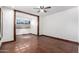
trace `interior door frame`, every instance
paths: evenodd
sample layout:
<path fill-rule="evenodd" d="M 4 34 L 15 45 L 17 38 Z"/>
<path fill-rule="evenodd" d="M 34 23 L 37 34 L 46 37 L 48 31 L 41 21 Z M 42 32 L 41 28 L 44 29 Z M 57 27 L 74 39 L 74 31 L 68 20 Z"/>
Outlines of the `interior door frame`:
<path fill-rule="evenodd" d="M 14 41 L 16 41 L 16 12 L 18 12 L 26 14 L 33 16 L 36 16 L 37 18 L 37 36 L 39 36 L 39 17 L 40 16 L 29 13 L 22 11 L 18 10 L 14 10 Z"/>
<path fill-rule="evenodd" d="M 1 22 L 0 26 L 1 24 L 1 39 L 3 36 L 3 13 L 1 7 L 0 10 L 1 20 L 0 18 Z"/>

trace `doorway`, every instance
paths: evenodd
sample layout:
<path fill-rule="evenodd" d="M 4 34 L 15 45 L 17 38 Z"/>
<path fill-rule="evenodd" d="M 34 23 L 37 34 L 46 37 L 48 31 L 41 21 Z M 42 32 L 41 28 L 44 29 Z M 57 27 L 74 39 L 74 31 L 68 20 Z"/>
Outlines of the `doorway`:
<path fill-rule="evenodd" d="M 39 36 L 39 16 L 25 12 L 17 10 L 14 10 L 14 40 L 16 40 L 16 36 L 18 35 L 22 35 L 25 34 L 23 35 L 29 34 L 33 34 Z"/>

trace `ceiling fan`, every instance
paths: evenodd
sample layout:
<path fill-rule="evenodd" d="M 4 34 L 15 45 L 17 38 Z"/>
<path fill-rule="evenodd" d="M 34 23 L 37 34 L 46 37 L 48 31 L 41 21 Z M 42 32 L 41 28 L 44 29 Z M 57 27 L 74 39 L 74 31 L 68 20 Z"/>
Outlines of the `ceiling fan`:
<path fill-rule="evenodd" d="M 45 12 L 46 14 L 47 10 L 48 9 L 52 8 L 49 6 L 45 7 L 47 6 L 39 6 L 41 7 L 33 8 L 34 9 L 38 9 L 37 13 L 38 11 L 38 13 L 41 12 Z"/>

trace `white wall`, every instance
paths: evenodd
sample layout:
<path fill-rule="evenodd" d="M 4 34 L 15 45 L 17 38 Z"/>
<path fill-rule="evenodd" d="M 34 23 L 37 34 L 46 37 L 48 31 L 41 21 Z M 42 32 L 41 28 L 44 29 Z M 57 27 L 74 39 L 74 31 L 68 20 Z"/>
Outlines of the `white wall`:
<path fill-rule="evenodd" d="M 3 16 L 2 14 L 3 20 L 2 18 L 3 22 L 3 36 L 1 41 L 3 42 L 10 41 L 14 40 L 14 11 L 10 9 L 6 8 L 2 8 L 2 10 Z"/>
<path fill-rule="evenodd" d="M 37 17 L 32 17 L 31 22 L 31 27 L 30 32 L 33 34 L 37 34 Z"/>
<path fill-rule="evenodd" d="M 39 22 L 39 35 L 42 35 L 43 33 L 43 24 L 44 26 L 43 20 L 44 16 L 40 16 L 39 19 L 40 19 Z"/>
<path fill-rule="evenodd" d="M 79 42 L 78 39 L 77 35 L 78 36 L 77 32 L 78 34 L 78 8 L 76 7 L 71 9 L 70 9 L 60 12 L 50 15 L 43 17 L 42 18 L 42 25 L 40 25 L 41 27 L 42 33 L 40 34 L 44 34 L 50 36 L 61 38 L 73 41 L 78 42 Z"/>
<path fill-rule="evenodd" d="M 16 12 L 16 17 L 28 18 L 31 22 L 31 28 L 27 29 L 16 29 L 16 35 L 25 34 L 32 33 L 33 34 L 37 34 L 37 17 L 36 16 L 32 16 L 27 14 Z"/>
<path fill-rule="evenodd" d="M 0 38 L 1 36 L 1 8 L 0 10 Z"/>
<path fill-rule="evenodd" d="M 79 40 L 79 6 L 78 8 L 78 42 Z M 78 47 L 78 53 L 79 51 L 79 45 Z"/>
<path fill-rule="evenodd" d="M 0 10 L 0 38 L 1 36 L 1 8 Z"/>
<path fill-rule="evenodd" d="M 79 40 L 79 6 L 78 8 L 78 42 Z"/>
<path fill-rule="evenodd" d="M 27 34 L 31 33 L 30 32 L 30 29 L 16 29 L 16 35 Z"/>

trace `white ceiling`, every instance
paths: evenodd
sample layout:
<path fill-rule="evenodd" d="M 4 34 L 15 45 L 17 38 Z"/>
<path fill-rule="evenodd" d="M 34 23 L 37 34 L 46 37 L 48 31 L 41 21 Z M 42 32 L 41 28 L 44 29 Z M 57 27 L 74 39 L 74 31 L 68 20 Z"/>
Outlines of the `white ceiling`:
<path fill-rule="evenodd" d="M 45 13 L 37 13 L 38 10 L 33 8 L 40 7 L 38 6 L 13 6 L 14 9 L 26 12 L 37 15 L 42 16 L 53 14 L 59 12 L 69 9 L 77 7 L 75 6 L 51 6 L 51 8 L 47 10 L 49 12 Z M 11 6 L 10 5 L 10 7 L 11 7 Z"/>

